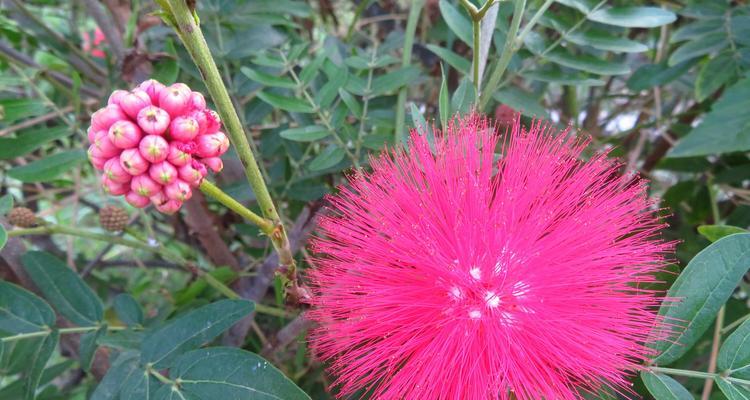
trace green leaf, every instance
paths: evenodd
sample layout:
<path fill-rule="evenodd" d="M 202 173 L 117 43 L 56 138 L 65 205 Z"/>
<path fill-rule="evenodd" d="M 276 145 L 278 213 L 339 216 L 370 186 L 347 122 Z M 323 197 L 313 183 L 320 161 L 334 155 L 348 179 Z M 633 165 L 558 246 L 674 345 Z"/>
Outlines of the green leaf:
<path fill-rule="evenodd" d="M 439 0 L 439 8 L 443 19 L 451 30 L 456 34 L 456 36 L 470 47 L 473 47 L 473 43 L 472 26 L 469 18 L 468 18 L 463 14 L 453 5 L 446 0 Z"/>
<path fill-rule="evenodd" d="M 430 134 L 430 128 L 422 114 L 414 103 L 410 103 L 411 117 L 415 128 L 419 134 Z"/>
<path fill-rule="evenodd" d="M 34 99 L 2 99 L 0 102 L 0 120 L 7 124 L 10 124 L 24 118 L 40 115 L 46 113 L 46 107 L 42 101 Z"/>
<path fill-rule="evenodd" d="M 65 360 L 67 361 L 60 362 L 44 369 L 41 375 L 38 386 L 42 386 L 45 385 L 64 373 L 74 364 L 74 360 Z M 24 388 L 25 382 L 22 380 L 17 380 L 0 389 L 0 399 L 19 399 L 23 397 Z"/>
<path fill-rule="evenodd" d="M 112 333 L 99 337 L 97 341 L 99 345 L 121 350 L 139 350 L 145 333 L 139 331 L 137 332 L 130 330 L 125 330 Z"/>
<path fill-rule="evenodd" d="M 720 349 L 717 360 L 717 365 L 720 371 L 729 371 L 729 376 L 744 379 L 750 379 L 750 320 L 743 323 L 725 340 Z"/>
<path fill-rule="evenodd" d="M 402 68 L 399 69 L 374 78 L 372 82 L 373 96 L 377 96 L 391 92 L 396 90 L 403 86 L 414 84 L 421 74 L 421 71 L 417 68 L 413 66 Z"/>
<path fill-rule="evenodd" d="M 289 140 L 301 142 L 309 142 L 319 140 L 328 136 L 331 133 L 324 127 L 316 125 L 308 126 L 287 129 L 279 133 L 281 137 Z"/>
<path fill-rule="evenodd" d="M 613 36 L 605 31 L 594 30 L 590 30 L 585 32 L 574 31 L 565 36 L 566 40 L 579 45 L 587 45 L 600 50 L 609 51 L 620 53 L 633 53 L 644 52 L 648 50 L 647 46 L 641 43 L 622 37 Z"/>
<path fill-rule="evenodd" d="M 153 364 L 155 368 L 167 368 L 173 360 L 182 353 L 199 346 L 211 340 L 251 313 L 254 309 L 254 303 L 246 300 L 221 300 L 190 311 L 173 320 L 169 321 L 144 339 L 142 346 L 141 363 L 146 364 Z"/>
<path fill-rule="evenodd" d="M 57 345 L 59 338 L 59 333 L 57 330 L 53 330 L 50 334 L 46 336 L 36 350 L 31 356 L 30 360 L 31 364 L 26 373 L 24 388 L 24 400 L 33 400 L 36 396 L 36 390 L 40 382 L 45 365 L 50 358 Z"/>
<path fill-rule="evenodd" d="M 661 306 L 659 313 L 666 323 L 652 336 L 659 339 L 650 345 L 660 354 L 652 362 L 667 365 L 678 359 L 688 351 L 711 325 L 720 307 L 727 301 L 747 270 L 750 263 L 750 233 L 742 233 L 725 237 L 710 245 L 696 255 L 682 272 L 667 293 L 666 298 L 680 300 L 676 303 L 670 302 Z"/>
<path fill-rule="evenodd" d="M 574 55 L 558 47 L 546 55 L 545 58 L 553 62 L 563 66 L 575 69 L 600 75 L 621 75 L 630 73 L 630 69 L 626 63 L 606 61 L 596 57 L 586 54 L 578 54 Z"/>
<path fill-rule="evenodd" d="M 155 398 L 156 391 L 161 386 L 157 380 L 144 369 L 138 369 L 129 375 L 127 379 L 123 384 L 118 400 L 149 400 Z"/>
<path fill-rule="evenodd" d="M 333 167 L 343 160 L 345 156 L 345 151 L 341 148 L 334 144 L 331 144 L 322 151 L 309 163 L 308 167 L 310 171 L 321 171 Z"/>
<path fill-rule="evenodd" d="M 138 303 L 130 294 L 123 293 L 116 296 L 113 301 L 113 307 L 120 320 L 129 326 L 135 326 L 142 325 L 144 319 L 143 312 L 140 305 Z"/>
<path fill-rule="evenodd" d="M 73 323 L 82 326 L 96 325 L 102 321 L 103 313 L 101 301 L 79 276 L 72 269 L 52 255 L 41 251 L 29 251 L 22 256 L 21 260 L 27 273 L 45 297 L 62 315 Z"/>
<path fill-rule="evenodd" d="M 709 60 L 704 64 L 699 73 L 695 83 L 695 98 L 700 102 L 706 99 L 725 84 L 730 81 L 734 81 L 736 71 L 738 67 L 736 59 L 731 52 L 724 52 Z"/>
<path fill-rule="evenodd" d="M 431 44 L 426 44 L 425 47 L 434 53 L 451 66 L 464 75 L 469 75 L 471 67 L 471 62 L 465 58 L 448 49 L 438 46 Z"/>
<path fill-rule="evenodd" d="M 673 23 L 676 19 L 676 15 L 672 12 L 665 9 L 654 7 L 634 7 L 615 7 L 604 9 L 599 9 L 588 15 L 588 19 L 597 22 L 610 25 L 633 28 L 651 28 Z"/>
<path fill-rule="evenodd" d="M 307 400 L 311 398 L 299 388 L 270 363 L 257 355 L 237 348 L 215 347 L 204 349 L 195 350 L 185 354 L 177 359 L 174 366 L 170 371 L 170 378 L 181 381 L 180 390 L 201 399 L 262 399 Z"/>
<path fill-rule="evenodd" d="M 556 2 L 575 9 L 579 11 L 584 14 L 588 14 L 591 10 L 593 6 L 590 1 L 584 0 L 556 0 Z"/>
<path fill-rule="evenodd" d="M 283 96 L 268 92 L 261 91 L 256 94 L 261 100 L 274 107 L 290 112 L 307 113 L 311 113 L 315 112 L 314 108 L 310 105 L 308 101 L 302 99 Z"/>
<path fill-rule="evenodd" d="M 729 45 L 726 34 L 727 33 L 721 32 L 703 36 L 695 40 L 688 41 L 673 52 L 669 58 L 668 65 L 673 66 L 687 60 L 706 55 L 723 49 Z"/>
<path fill-rule="evenodd" d="M 682 41 L 696 39 L 711 33 L 724 32 L 725 29 L 723 17 L 722 19 L 715 19 L 701 20 L 689 23 L 678 28 L 674 32 L 670 37 L 670 42 L 674 43 Z"/>
<path fill-rule="evenodd" d="M 643 66 L 636 70 L 628 80 L 627 85 L 631 90 L 636 91 L 648 90 L 656 86 L 660 86 L 665 85 L 679 78 L 689 71 L 696 62 L 686 61 L 673 66 L 669 66 L 665 63 L 657 64 L 648 64 Z"/>
<path fill-rule="evenodd" d="M 605 84 L 605 81 L 598 79 L 594 79 L 580 73 L 572 73 L 564 72 L 558 68 L 551 69 L 547 67 L 546 69 L 542 69 L 524 72 L 522 75 L 528 79 L 535 80 L 563 85 L 578 86 L 601 86 Z"/>
<path fill-rule="evenodd" d="M 702 225 L 697 228 L 697 232 L 709 240 L 709 241 L 714 242 L 726 236 L 737 233 L 747 233 L 747 230 L 739 227 L 726 225 Z"/>
<path fill-rule="evenodd" d="M 8 238 L 6 230 L 4 226 L 0 225 L 0 250 L 2 250 L 7 242 L 7 238 Z"/>
<path fill-rule="evenodd" d="M 719 377 L 714 380 L 719 388 L 727 398 L 729 400 L 750 400 L 750 389 L 739 385 L 736 385 L 727 380 L 726 378 Z"/>
<path fill-rule="evenodd" d="M 497 92 L 493 96 L 494 99 L 501 103 L 509 106 L 527 116 L 546 117 L 547 113 L 543 107 L 539 105 L 539 99 L 532 94 L 515 87 L 506 87 Z"/>
<path fill-rule="evenodd" d="M 342 88 L 339 88 L 338 92 L 341 99 L 352 113 L 355 117 L 360 118 L 362 117 L 362 107 L 356 99 L 348 92 Z"/>
<path fill-rule="evenodd" d="M 643 371 L 645 372 L 641 372 L 641 377 L 648 391 L 658 400 L 694 400 L 694 398 L 688 390 L 678 382 L 669 376 Z"/>
<path fill-rule="evenodd" d="M 95 355 L 98 345 L 98 338 L 107 332 L 107 325 L 102 325 L 102 327 L 94 331 L 88 332 L 81 335 L 80 340 L 79 351 L 80 365 L 83 370 L 87 372 L 89 371 Z"/>
<path fill-rule="evenodd" d="M 86 160 L 86 153 L 82 150 L 71 150 L 60 152 L 40 159 L 25 165 L 12 168 L 7 172 L 8 176 L 24 182 L 40 182 L 53 180 L 62 174 Z"/>
<path fill-rule="evenodd" d="M 0 215 L 4 215 L 8 213 L 13 207 L 14 201 L 13 197 L 11 194 L 7 194 L 1 197 L 0 198 Z"/>
<path fill-rule="evenodd" d="M 724 91 L 720 99 L 714 103 L 711 111 L 707 113 L 699 125 L 692 129 L 686 136 L 681 139 L 668 155 L 670 157 L 681 157 L 702 156 L 720 153 L 750 150 L 750 137 L 747 133 L 750 128 L 750 113 L 746 112 L 750 107 L 750 96 L 746 96 L 750 91 L 750 78 L 745 78 Z"/>
<path fill-rule="evenodd" d="M 161 59 L 154 64 L 154 72 L 151 74 L 151 78 L 156 80 L 166 85 L 169 85 L 176 82 L 179 76 L 180 68 L 178 62 L 178 55 L 173 41 L 171 38 L 167 37 L 165 42 L 164 49 L 167 54 L 167 56 Z"/>
<path fill-rule="evenodd" d="M 13 284 L 4 281 L 0 281 L 0 331 L 12 334 L 18 334 L 35 332 L 47 329 L 55 324 L 55 316 L 54 312 L 49 305 L 40 298 L 29 291 Z"/>
<path fill-rule="evenodd" d="M 89 400 L 119 400 L 119 394 L 125 383 L 131 375 L 138 373 L 140 371 L 138 363 L 138 352 L 127 351 L 119 354 L 112 363 L 106 374 L 97 387 Z"/>
<path fill-rule="evenodd" d="M 451 108 L 454 112 L 462 114 L 468 113 L 471 109 L 476 99 L 476 91 L 472 82 L 466 76 L 460 81 L 459 85 L 454 92 L 451 101 Z"/>
<path fill-rule="evenodd" d="M 275 87 L 287 88 L 289 89 L 294 88 L 297 86 L 295 82 L 285 77 L 273 75 L 259 71 L 254 70 L 247 67 L 241 67 L 240 70 L 242 73 L 250 79 L 259 83 L 266 86 Z"/>
<path fill-rule="evenodd" d="M 442 130 L 443 129 L 447 129 L 447 125 L 449 117 L 451 114 L 449 99 L 448 94 L 447 81 L 446 83 L 445 73 L 441 64 L 442 79 L 439 94 L 439 99 L 438 104 Z"/>
<path fill-rule="evenodd" d="M 8 160 L 23 156 L 36 149 L 46 143 L 67 135 L 72 131 L 66 126 L 62 125 L 57 127 L 26 130 L 18 133 L 17 137 L 13 138 L 0 138 L 0 160 Z"/>

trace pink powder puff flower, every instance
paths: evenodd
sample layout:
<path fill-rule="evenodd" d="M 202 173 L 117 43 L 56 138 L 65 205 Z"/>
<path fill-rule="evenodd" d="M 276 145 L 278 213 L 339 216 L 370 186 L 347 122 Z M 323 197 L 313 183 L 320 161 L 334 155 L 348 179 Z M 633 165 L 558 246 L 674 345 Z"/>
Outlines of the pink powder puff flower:
<path fill-rule="evenodd" d="M 189 184 L 182 180 L 176 179 L 171 183 L 165 186 L 164 187 L 164 193 L 168 198 L 172 200 L 176 200 L 182 202 L 188 200 L 192 197 L 192 190 Z"/>
<path fill-rule="evenodd" d="M 183 142 L 188 142 L 193 140 L 199 132 L 199 126 L 197 121 L 193 118 L 189 116 L 182 116 L 174 118 L 170 125 L 170 137 L 175 140 Z"/>
<path fill-rule="evenodd" d="M 201 160 L 203 164 L 204 164 L 214 172 L 220 172 L 223 168 L 223 162 L 221 158 L 219 157 L 208 157 L 210 158 L 205 158 Z"/>
<path fill-rule="evenodd" d="M 120 155 L 120 164 L 130 175 L 134 176 L 142 174 L 147 171 L 150 166 L 150 164 L 141 154 L 138 148 L 131 148 L 123 151 Z"/>
<path fill-rule="evenodd" d="M 130 189 L 134 192 L 142 196 L 147 197 L 152 196 L 161 191 L 162 186 L 145 174 L 133 177 L 130 183 Z"/>
<path fill-rule="evenodd" d="M 105 176 L 110 180 L 114 182 L 121 183 L 127 183 L 131 181 L 132 176 L 124 169 L 120 163 L 119 157 L 113 157 L 105 162 L 103 170 Z"/>
<path fill-rule="evenodd" d="M 125 194 L 130 191 L 130 183 L 125 183 L 115 182 L 111 180 L 106 176 L 102 176 L 102 188 L 105 193 L 113 196 L 117 196 Z"/>
<path fill-rule="evenodd" d="M 108 132 L 109 140 L 117 147 L 121 149 L 127 149 L 137 147 L 141 141 L 142 133 L 140 127 L 129 120 L 121 120 L 113 123 Z"/>
<path fill-rule="evenodd" d="M 106 55 L 102 49 L 104 44 L 106 43 L 106 38 L 102 30 L 98 27 L 96 27 L 93 34 L 93 41 L 89 32 L 85 31 L 82 34 L 82 50 L 86 53 L 90 54 L 93 58 L 100 58 L 102 59 L 106 57 Z"/>
<path fill-rule="evenodd" d="M 654 312 L 660 303 L 658 293 L 639 286 L 656 281 L 654 275 L 666 266 L 665 258 L 674 246 L 658 237 L 662 224 L 646 195 L 646 183 L 632 175 L 620 175 L 620 164 L 599 153 L 584 161 L 581 155 L 588 143 L 535 121 L 529 130 L 521 128 L 518 116 L 502 142 L 488 122 L 475 116 L 455 121 L 444 133 L 436 135 L 432 146 L 425 132 L 412 132 L 408 150 L 397 149 L 371 160 L 372 172 L 357 174 L 330 201 L 330 212 L 321 219 L 319 235 L 312 242 L 316 255 L 309 276 L 312 292 L 310 317 L 320 325 L 310 333 L 313 352 L 328 362 L 341 398 L 365 388 L 373 399 L 487 400 L 492 399 L 574 400 L 609 385 L 620 392 L 631 392 L 626 375 L 654 354 L 645 344 L 652 327 L 659 322 Z M 494 161 L 496 151 L 502 154 L 499 161 Z"/>
<path fill-rule="evenodd" d="M 226 152 L 230 144 L 228 137 L 222 132 L 216 132 L 209 134 L 205 134 L 198 136 L 194 142 L 196 145 L 195 152 L 198 156 L 206 158 L 219 156 Z"/>

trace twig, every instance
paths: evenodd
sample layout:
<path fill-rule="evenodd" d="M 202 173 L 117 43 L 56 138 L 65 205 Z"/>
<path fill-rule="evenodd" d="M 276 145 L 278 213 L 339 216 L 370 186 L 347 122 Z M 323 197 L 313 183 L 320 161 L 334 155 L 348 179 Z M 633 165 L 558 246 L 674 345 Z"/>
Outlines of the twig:
<path fill-rule="evenodd" d="M 408 67 L 411 62 L 412 50 L 417 23 L 422 9 L 426 0 L 414 0 L 411 5 L 404 39 L 404 47 L 402 55 L 402 67 Z M 399 89 L 396 108 L 395 143 L 399 144 L 405 142 L 405 123 L 406 101 L 408 85 Z"/>

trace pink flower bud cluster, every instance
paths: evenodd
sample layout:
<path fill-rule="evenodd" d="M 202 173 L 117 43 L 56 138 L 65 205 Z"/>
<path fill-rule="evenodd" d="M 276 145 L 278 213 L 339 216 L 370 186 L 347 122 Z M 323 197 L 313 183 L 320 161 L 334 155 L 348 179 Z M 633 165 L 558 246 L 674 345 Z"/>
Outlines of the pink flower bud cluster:
<path fill-rule="evenodd" d="M 191 91 L 187 85 L 178 82 L 168 87 L 155 80 L 147 80 L 131 91 L 115 90 L 109 98 L 108 105 L 95 112 L 92 116 L 88 137 L 91 144 L 88 150 L 89 159 L 96 169 L 103 171 L 102 185 L 106 193 L 116 196 L 124 195 L 128 203 L 139 209 L 153 203 L 160 212 L 175 213 L 192 195 L 192 189 L 198 186 L 209 170 L 218 172 L 224 167 L 220 156 L 229 148 L 229 141 L 226 135 L 220 131 L 221 123 L 217 113 L 207 108 L 205 99 L 200 93 Z"/>

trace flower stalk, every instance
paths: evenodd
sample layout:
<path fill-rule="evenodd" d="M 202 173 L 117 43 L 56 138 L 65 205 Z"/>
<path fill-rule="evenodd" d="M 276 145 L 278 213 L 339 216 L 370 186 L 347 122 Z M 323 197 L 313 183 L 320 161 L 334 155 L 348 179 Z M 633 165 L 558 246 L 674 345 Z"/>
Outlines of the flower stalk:
<path fill-rule="evenodd" d="M 286 231 L 270 195 L 236 110 L 232 102 L 200 27 L 198 16 L 185 0 L 158 0 L 163 10 L 165 20 L 172 25 L 197 66 L 211 96 L 224 123 L 231 141 L 234 146 L 243 165 L 246 176 L 260 206 L 262 215 L 274 225 L 270 236 L 274 247 L 278 253 L 281 266 L 287 271 L 287 278 L 291 281 L 295 280 L 296 266 L 289 244 Z"/>

